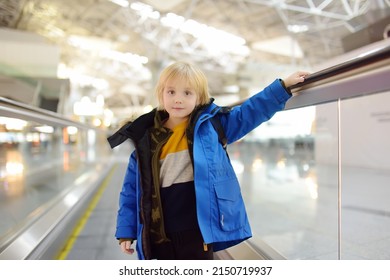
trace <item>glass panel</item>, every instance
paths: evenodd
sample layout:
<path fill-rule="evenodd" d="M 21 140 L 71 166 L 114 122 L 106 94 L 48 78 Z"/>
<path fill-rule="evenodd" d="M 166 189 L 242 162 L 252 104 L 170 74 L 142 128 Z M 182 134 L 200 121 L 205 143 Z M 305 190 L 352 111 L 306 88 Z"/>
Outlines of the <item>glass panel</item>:
<path fill-rule="evenodd" d="M 342 101 L 341 106 L 341 152 L 342 174 L 341 184 L 342 188 L 341 239 L 341 259 L 390 259 L 390 132 L 390 93 L 386 92 Z"/>
<path fill-rule="evenodd" d="M 55 127 L 12 118 L 0 117 L 0 238 L 20 224 L 39 212 L 40 207 L 55 197 L 73 183 L 75 179 L 87 171 L 95 168 L 97 163 L 105 162 L 104 158 L 109 154 L 109 148 L 104 133 L 98 133 L 94 130 L 83 130 L 72 127 Z"/>
<path fill-rule="evenodd" d="M 268 122 L 263 124 L 239 142 L 229 146 L 229 153 L 239 178 L 254 237 L 252 242 L 259 238 L 288 259 L 338 259 L 338 120 L 337 103 L 332 103 L 285 111 L 278 113 Z"/>

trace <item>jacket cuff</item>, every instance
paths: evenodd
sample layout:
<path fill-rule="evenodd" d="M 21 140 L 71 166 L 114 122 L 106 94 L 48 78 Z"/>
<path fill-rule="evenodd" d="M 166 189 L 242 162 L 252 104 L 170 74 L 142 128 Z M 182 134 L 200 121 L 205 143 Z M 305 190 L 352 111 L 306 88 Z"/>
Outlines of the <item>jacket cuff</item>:
<path fill-rule="evenodd" d="M 127 241 L 131 241 L 131 244 L 135 241 L 131 238 L 119 238 L 119 245 L 123 242 Z"/>
<path fill-rule="evenodd" d="M 284 81 L 282 79 L 278 79 L 281 84 L 288 94 L 292 96 L 292 94 L 289 88 L 286 87 Z"/>
<path fill-rule="evenodd" d="M 272 94 L 280 104 L 286 102 L 293 96 L 288 93 L 288 92 L 282 85 L 279 79 L 275 79 L 274 82 L 269 85 L 269 89 L 271 90 Z"/>

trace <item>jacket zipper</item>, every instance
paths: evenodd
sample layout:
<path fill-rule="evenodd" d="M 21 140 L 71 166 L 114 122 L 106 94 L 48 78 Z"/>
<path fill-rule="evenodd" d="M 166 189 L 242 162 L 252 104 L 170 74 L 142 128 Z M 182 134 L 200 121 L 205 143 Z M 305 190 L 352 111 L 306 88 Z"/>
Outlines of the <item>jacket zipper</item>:
<path fill-rule="evenodd" d="M 164 219 L 162 211 L 162 207 L 160 193 L 160 186 L 157 186 L 158 181 L 157 179 L 159 175 L 160 177 L 159 171 L 160 173 L 159 162 L 159 155 L 162 148 L 166 143 L 170 137 L 172 133 L 171 131 L 168 136 L 161 142 L 156 146 L 156 148 L 155 152 L 152 156 L 152 171 L 153 169 L 153 162 L 155 162 L 157 167 L 157 174 L 153 174 L 153 187 L 154 187 L 156 191 L 157 199 L 158 199 L 161 212 L 161 226 L 162 230 L 161 234 L 164 239 L 168 239 L 165 232 Z"/>

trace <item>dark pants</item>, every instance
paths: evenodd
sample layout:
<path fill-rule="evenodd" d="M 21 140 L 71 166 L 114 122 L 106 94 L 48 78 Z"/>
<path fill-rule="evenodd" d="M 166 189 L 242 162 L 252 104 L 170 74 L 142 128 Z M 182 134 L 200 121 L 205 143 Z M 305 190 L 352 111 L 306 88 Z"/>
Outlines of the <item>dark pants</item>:
<path fill-rule="evenodd" d="M 213 260 L 213 250 L 212 245 L 207 245 L 205 248 L 202 236 L 198 230 L 189 230 L 185 231 L 173 233 L 167 233 L 167 235 L 170 240 L 169 242 L 165 242 L 161 244 L 152 244 L 152 259 L 169 260 Z"/>

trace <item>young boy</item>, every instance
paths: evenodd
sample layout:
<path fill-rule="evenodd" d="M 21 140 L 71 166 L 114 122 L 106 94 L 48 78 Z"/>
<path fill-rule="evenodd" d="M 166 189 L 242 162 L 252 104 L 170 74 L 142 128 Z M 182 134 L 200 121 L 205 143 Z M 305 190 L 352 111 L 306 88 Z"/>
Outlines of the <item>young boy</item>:
<path fill-rule="evenodd" d="M 296 72 L 283 80 L 277 79 L 262 91 L 251 97 L 241 105 L 225 110 L 215 104 L 209 95 L 207 78 L 196 66 L 183 62 L 177 62 L 162 70 L 156 89 L 159 107 L 127 124 L 108 139 L 112 148 L 129 138 L 134 142 L 135 150 L 130 157 L 120 196 L 116 236 L 119 240 L 122 252 L 133 254 L 132 241 L 137 240 L 136 247 L 139 259 L 213 259 L 213 252 L 238 244 L 252 235 L 238 181 L 226 152 L 219 141 L 218 134 L 211 121 L 212 118 L 218 118 L 229 144 L 240 139 L 263 122 L 268 120 L 278 111 L 283 109 L 286 102 L 291 96 L 287 88 L 304 80 L 308 72 Z"/>

